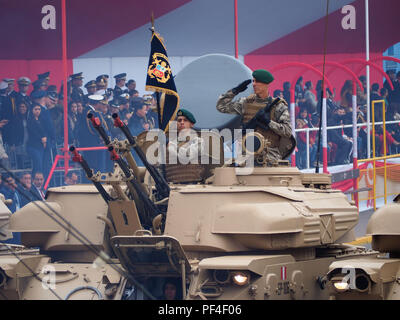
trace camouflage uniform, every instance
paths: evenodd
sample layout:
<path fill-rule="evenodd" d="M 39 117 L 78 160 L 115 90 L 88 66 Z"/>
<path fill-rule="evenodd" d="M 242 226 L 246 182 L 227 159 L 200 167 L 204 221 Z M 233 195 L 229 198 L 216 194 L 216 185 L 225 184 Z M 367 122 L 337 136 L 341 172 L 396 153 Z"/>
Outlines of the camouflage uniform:
<path fill-rule="evenodd" d="M 277 143 L 272 143 L 272 145 L 265 150 L 267 163 L 273 164 L 282 159 L 286 158 L 292 151 L 295 145 L 295 141 L 292 135 L 292 129 L 288 107 L 285 100 L 281 99 L 281 101 L 274 106 L 274 116 L 272 116 L 269 125 L 269 130 L 255 129 L 259 131 L 267 140 L 271 141 L 270 137 L 275 139 Z M 274 100 L 271 96 L 264 99 L 259 98 L 257 95 L 253 94 L 247 97 L 243 97 L 235 101 L 233 101 L 235 94 L 230 90 L 220 96 L 216 106 L 217 110 L 223 113 L 230 113 L 242 116 L 243 122 L 247 122 L 256 112 L 256 110 L 250 113 L 247 108 L 251 105 L 255 106 L 259 106 L 258 109 L 269 104 Z M 270 111 L 272 115 L 272 108 Z"/>

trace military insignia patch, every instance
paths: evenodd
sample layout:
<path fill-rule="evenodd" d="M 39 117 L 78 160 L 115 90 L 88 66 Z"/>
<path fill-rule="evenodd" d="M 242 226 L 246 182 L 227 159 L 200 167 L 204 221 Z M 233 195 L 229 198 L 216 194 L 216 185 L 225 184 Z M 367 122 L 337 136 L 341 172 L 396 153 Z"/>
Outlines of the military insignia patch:
<path fill-rule="evenodd" d="M 165 83 L 170 79 L 171 73 L 171 69 L 168 62 L 168 59 L 164 54 L 160 53 L 154 53 L 152 57 L 152 62 L 148 69 L 148 73 L 149 77 L 154 78 L 159 82 L 164 83 Z"/>

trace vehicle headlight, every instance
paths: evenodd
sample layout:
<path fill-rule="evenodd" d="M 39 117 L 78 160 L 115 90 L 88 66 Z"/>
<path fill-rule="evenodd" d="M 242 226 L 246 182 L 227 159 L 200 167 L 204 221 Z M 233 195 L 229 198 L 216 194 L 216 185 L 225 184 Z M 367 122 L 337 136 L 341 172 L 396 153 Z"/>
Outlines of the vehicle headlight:
<path fill-rule="evenodd" d="M 349 284 L 346 282 L 334 282 L 333 284 L 335 288 L 338 292 L 344 292 L 348 290 L 349 288 Z"/>
<path fill-rule="evenodd" d="M 250 277 L 248 273 L 242 272 L 243 271 L 238 272 L 234 271 L 236 272 L 232 272 L 232 278 L 234 283 L 240 286 L 241 286 L 245 285 L 249 283 Z"/>

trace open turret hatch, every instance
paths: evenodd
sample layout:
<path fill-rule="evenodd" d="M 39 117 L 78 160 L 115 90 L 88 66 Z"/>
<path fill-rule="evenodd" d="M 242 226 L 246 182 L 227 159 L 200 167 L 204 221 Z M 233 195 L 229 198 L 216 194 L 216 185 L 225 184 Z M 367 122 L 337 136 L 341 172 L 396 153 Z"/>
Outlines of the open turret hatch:
<path fill-rule="evenodd" d="M 171 276 L 182 275 L 190 272 L 191 268 L 190 264 L 178 240 L 172 237 L 166 236 L 138 235 L 134 236 L 117 236 L 110 238 L 115 252 L 123 266 L 130 272 L 136 276 Z"/>

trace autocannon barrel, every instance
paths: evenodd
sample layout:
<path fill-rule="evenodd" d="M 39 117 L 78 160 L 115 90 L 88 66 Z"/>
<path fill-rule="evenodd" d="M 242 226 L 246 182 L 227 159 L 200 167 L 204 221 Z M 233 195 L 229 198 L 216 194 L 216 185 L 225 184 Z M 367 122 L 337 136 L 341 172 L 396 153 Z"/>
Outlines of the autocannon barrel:
<path fill-rule="evenodd" d="M 89 179 L 93 178 L 93 172 L 90 168 L 88 164 L 81 154 L 79 154 L 75 147 L 71 146 L 69 149 L 73 156 L 72 160 L 75 162 L 79 163 Z M 107 203 L 112 200 L 113 200 L 104 188 L 101 183 L 92 180 L 92 182 L 102 197 L 105 201 Z"/>
<path fill-rule="evenodd" d="M 163 176 L 148 162 L 146 157 L 142 150 L 136 143 L 136 139 L 131 133 L 129 129 L 120 119 L 117 113 L 115 113 L 111 116 L 114 118 L 114 126 L 120 128 L 139 157 L 154 180 L 156 185 L 157 190 L 163 199 L 169 196 L 170 190 L 168 184 Z"/>
<path fill-rule="evenodd" d="M 87 118 L 91 121 L 93 126 L 95 129 L 99 134 L 103 140 L 106 146 L 110 144 L 110 140 L 109 137 L 101 124 L 100 119 L 96 117 L 91 113 L 88 113 Z"/>

